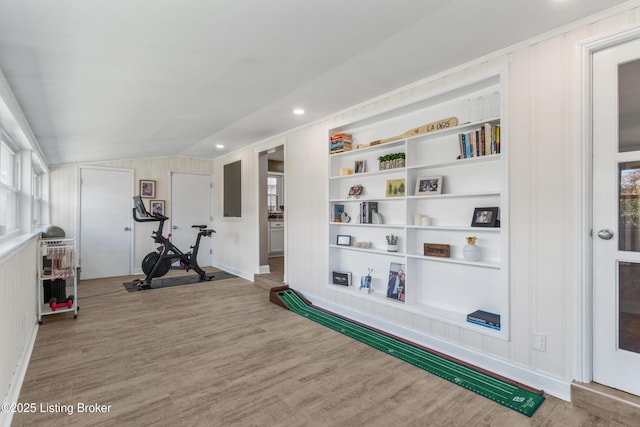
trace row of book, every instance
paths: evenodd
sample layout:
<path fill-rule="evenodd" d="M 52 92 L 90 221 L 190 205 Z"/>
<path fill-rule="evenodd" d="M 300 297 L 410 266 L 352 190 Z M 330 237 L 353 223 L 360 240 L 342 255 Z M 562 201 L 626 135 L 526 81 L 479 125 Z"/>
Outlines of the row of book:
<path fill-rule="evenodd" d="M 465 133 L 458 134 L 460 150 L 460 158 L 462 159 L 496 154 L 500 154 L 500 125 L 494 125 L 490 123 L 486 123 L 482 126 L 484 127 Z"/>
<path fill-rule="evenodd" d="M 492 313 L 481 310 L 477 310 L 467 315 L 467 322 L 475 324 L 497 330 L 501 330 L 500 318 L 499 314 Z"/>
<path fill-rule="evenodd" d="M 360 204 L 359 219 L 359 223 L 366 224 L 370 224 L 374 223 L 374 213 L 377 213 L 378 207 L 378 202 L 361 202 Z"/>
<path fill-rule="evenodd" d="M 340 133 L 330 136 L 330 153 L 333 154 L 351 150 L 353 141 L 351 134 L 345 133 Z"/>

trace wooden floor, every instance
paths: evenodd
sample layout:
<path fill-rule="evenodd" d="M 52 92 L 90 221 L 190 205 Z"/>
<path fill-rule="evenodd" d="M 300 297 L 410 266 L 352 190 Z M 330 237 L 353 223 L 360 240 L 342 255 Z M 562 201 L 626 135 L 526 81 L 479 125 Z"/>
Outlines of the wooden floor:
<path fill-rule="evenodd" d="M 568 403 L 549 396 L 534 416 L 529 418 L 268 302 L 268 292 L 243 279 L 233 279 L 131 293 L 125 292 L 122 283 L 130 277 L 80 282 L 80 314 L 76 320 L 68 313 L 45 317 L 39 331 L 19 401 L 38 405 L 36 413 L 15 414 L 12 426 L 366 426 L 616 426 L 620 424 L 593 417 Z M 108 413 L 78 413 L 78 405 L 108 405 Z M 73 409 L 71 416 L 59 410 Z"/>

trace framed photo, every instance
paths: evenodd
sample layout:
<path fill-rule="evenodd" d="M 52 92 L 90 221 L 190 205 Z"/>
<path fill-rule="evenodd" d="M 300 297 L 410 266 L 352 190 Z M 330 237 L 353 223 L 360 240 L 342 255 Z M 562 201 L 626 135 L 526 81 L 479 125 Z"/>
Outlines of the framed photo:
<path fill-rule="evenodd" d="M 338 235 L 337 238 L 337 242 L 336 244 L 340 246 L 351 246 L 351 236 L 349 235 Z"/>
<path fill-rule="evenodd" d="M 156 197 L 156 180 L 140 180 L 139 183 L 140 186 L 139 191 L 139 195 L 144 198 L 152 198 L 152 199 Z"/>
<path fill-rule="evenodd" d="M 405 195 L 405 178 L 401 179 L 387 180 L 386 182 L 386 197 L 401 197 Z"/>
<path fill-rule="evenodd" d="M 363 160 L 359 160 L 355 161 L 354 169 L 354 173 L 364 173 L 365 171 L 365 161 Z"/>
<path fill-rule="evenodd" d="M 165 214 L 165 201 L 163 200 L 151 200 L 150 203 L 150 210 L 152 214 L 166 215 Z"/>
<path fill-rule="evenodd" d="M 333 219 L 334 222 L 341 222 L 342 220 L 342 214 L 345 212 L 343 204 L 335 204 L 334 206 Z"/>
<path fill-rule="evenodd" d="M 386 296 L 389 298 L 405 302 L 405 295 L 406 291 L 405 286 L 405 265 L 400 263 L 395 263 L 391 262 L 390 265 L 390 269 L 388 278 L 387 283 L 387 287 Z"/>
<path fill-rule="evenodd" d="M 333 279 L 333 284 L 337 285 L 346 286 L 351 286 L 351 273 L 347 272 L 333 271 L 332 277 Z"/>
<path fill-rule="evenodd" d="M 363 191 L 363 186 L 361 185 L 353 185 L 355 186 L 351 186 L 349 190 L 349 196 L 352 197 L 358 197 L 362 195 Z"/>
<path fill-rule="evenodd" d="M 498 207 L 481 207 L 476 209 L 475 207 L 471 225 L 473 227 L 499 227 L 498 212 Z"/>
<path fill-rule="evenodd" d="M 433 195 L 442 193 L 443 176 L 432 176 L 430 177 L 418 177 L 416 180 L 415 195 Z"/>

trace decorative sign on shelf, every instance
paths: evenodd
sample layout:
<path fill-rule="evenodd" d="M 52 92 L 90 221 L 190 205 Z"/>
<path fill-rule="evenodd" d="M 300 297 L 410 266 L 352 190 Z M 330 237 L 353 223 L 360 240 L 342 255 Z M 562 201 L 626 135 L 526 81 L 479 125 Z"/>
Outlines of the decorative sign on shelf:
<path fill-rule="evenodd" d="M 458 121 L 456 117 L 451 117 L 449 118 L 443 119 L 423 125 L 413 129 L 409 130 L 402 134 L 390 138 L 379 140 L 373 141 L 368 145 L 372 146 L 385 143 L 408 138 L 414 136 L 436 131 L 444 130 L 450 128 L 454 127 L 458 125 Z"/>
<path fill-rule="evenodd" d="M 450 245 L 444 244 L 424 243 L 424 256 L 428 256 L 443 257 L 450 258 Z"/>

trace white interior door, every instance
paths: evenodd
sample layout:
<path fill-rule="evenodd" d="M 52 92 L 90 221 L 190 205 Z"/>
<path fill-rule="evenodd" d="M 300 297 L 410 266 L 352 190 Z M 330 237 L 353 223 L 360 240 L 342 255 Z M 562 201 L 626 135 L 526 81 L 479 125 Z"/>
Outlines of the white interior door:
<path fill-rule="evenodd" d="M 593 347 L 593 380 L 640 396 L 640 169 L 640 39 L 593 53 L 593 285 L 594 290 Z"/>
<path fill-rule="evenodd" d="M 190 226 L 204 224 L 211 226 L 211 175 L 171 172 L 171 224 L 172 242 L 183 252 L 191 251 L 190 247 L 194 245 L 198 230 Z M 211 237 L 202 237 L 198 255 L 198 264 L 202 267 L 211 265 Z"/>
<path fill-rule="evenodd" d="M 80 256 L 81 278 L 88 279 L 130 275 L 132 262 L 132 210 L 133 176 L 131 170 L 122 170 L 81 168 L 80 203 Z"/>

